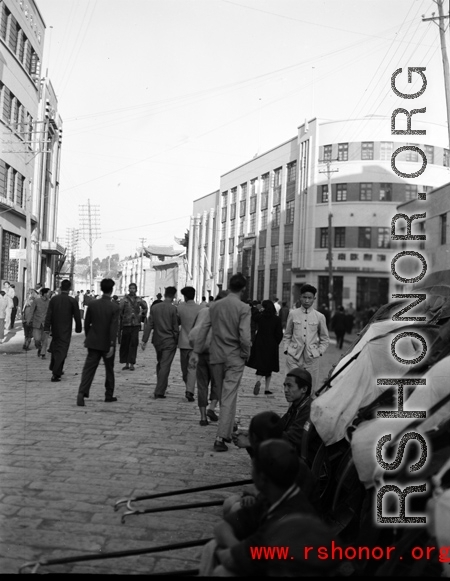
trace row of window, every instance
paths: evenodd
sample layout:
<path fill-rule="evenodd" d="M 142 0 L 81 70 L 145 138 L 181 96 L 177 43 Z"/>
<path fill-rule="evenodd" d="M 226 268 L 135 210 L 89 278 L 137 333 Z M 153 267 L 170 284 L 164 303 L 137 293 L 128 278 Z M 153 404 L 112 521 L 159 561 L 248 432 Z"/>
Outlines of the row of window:
<path fill-rule="evenodd" d="M 3 2 L 0 2 L 0 37 L 15 55 L 24 68 L 27 73 L 34 78 L 36 84 L 38 83 L 40 75 L 40 60 L 30 41 L 24 31 L 22 30 L 17 21 Z"/>
<path fill-rule="evenodd" d="M 12 203 L 20 207 L 24 208 L 24 197 L 25 177 L 12 167 L 0 159 L 0 197 L 6 198 L 8 200 Z"/>
<path fill-rule="evenodd" d="M 361 160 L 375 160 L 375 142 L 371 141 L 361 142 L 361 147 L 357 149 Z M 390 161 L 395 148 L 399 147 L 399 143 L 390 142 L 380 142 L 379 159 L 383 161 Z M 427 159 L 428 164 L 435 164 L 435 150 L 434 146 L 428 145 L 420 146 L 417 144 L 408 143 L 407 146 L 412 146 L 417 147 L 423 151 Z M 405 150 L 397 155 L 397 160 L 402 161 L 419 162 L 419 152 L 412 150 Z M 337 161 L 349 161 L 349 142 L 337 144 Z M 333 149 L 333 144 L 323 145 L 323 161 L 332 161 Z M 450 151 L 444 148 L 443 159 L 443 165 L 449 168 L 450 158 Z M 355 154 L 352 158 L 356 159 Z"/>
<path fill-rule="evenodd" d="M 248 233 L 255 233 L 257 224 L 256 203 L 256 197 L 254 197 L 255 203 L 250 204 L 249 226 Z M 294 220 L 295 203 L 293 200 L 286 202 L 285 215 L 285 225 L 293 224 Z M 280 220 L 281 212 L 280 205 L 276 205 L 271 212 L 272 218 L 270 227 L 275 228 L 280 226 Z M 269 211 L 266 207 L 260 211 L 259 231 L 267 228 L 268 225 Z M 230 207 L 230 235 L 235 232 L 235 219 L 236 217 L 235 206 L 233 203 Z M 222 208 L 222 236 L 225 236 L 225 224 L 227 216 L 226 208 Z M 244 234 L 244 220 L 240 220 L 240 234 Z M 243 211 L 240 215 L 241 218 L 245 218 L 245 205 Z M 252 203 L 252 198 L 249 199 Z"/>
<path fill-rule="evenodd" d="M 6 124 L 11 126 L 12 130 L 24 141 L 31 142 L 33 133 L 33 118 L 22 104 L 17 98 L 4 84 L 0 82 L 0 112 L 1 118 Z"/>
<path fill-rule="evenodd" d="M 376 254 L 376 260 L 380 262 L 384 262 L 388 259 L 385 254 Z M 350 253 L 348 258 L 352 261 L 360 260 L 360 255 L 357 253 Z M 338 261 L 343 261 L 347 260 L 347 253 L 340 253 L 336 255 Z M 371 254 L 363 254 L 363 261 L 371 261 L 374 255 Z M 332 252 L 332 259 L 334 259 L 334 255 Z M 326 258 L 328 261 L 328 252 Z"/>
<path fill-rule="evenodd" d="M 273 300 L 277 294 L 277 286 L 278 274 L 276 269 L 271 269 L 269 272 L 269 292 L 268 294 L 270 299 Z M 264 298 L 265 274 L 263 270 L 258 272 L 257 287 L 256 291 L 258 300 L 263 300 Z M 288 291 L 290 294 L 290 286 L 288 282 Z M 284 295 L 282 295 L 282 299 L 284 302 Z M 285 300 L 289 300 L 289 296 L 288 298 Z"/>
<path fill-rule="evenodd" d="M 332 202 L 359 201 L 410 201 L 417 198 L 419 185 L 413 184 L 395 184 L 395 195 L 393 195 L 394 184 L 390 183 L 353 183 L 349 184 L 345 183 L 332 184 Z M 328 184 L 320 185 L 320 192 L 318 201 L 324 203 L 328 203 Z M 431 190 L 431 186 L 421 186 L 421 192 L 427 192 Z"/>
<path fill-rule="evenodd" d="M 358 227 L 358 231 L 357 248 L 372 248 L 372 227 Z M 377 248 L 390 248 L 391 236 L 390 227 L 379 227 L 376 229 L 377 237 Z M 333 246 L 336 248 L 342 248 L 346 247 L 346 237 L 347 227 L 333 227 L 334 235 Z M 320 239 L 319 244 L 320 248 L 328 248 L 328 227 L 320 228 Z"/>

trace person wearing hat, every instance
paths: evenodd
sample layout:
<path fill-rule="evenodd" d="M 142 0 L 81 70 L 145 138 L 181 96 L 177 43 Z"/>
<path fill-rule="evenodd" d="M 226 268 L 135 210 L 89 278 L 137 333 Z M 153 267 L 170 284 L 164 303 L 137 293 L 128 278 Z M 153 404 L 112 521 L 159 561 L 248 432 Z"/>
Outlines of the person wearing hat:
<path fill-rule="evenodd" d="M 290 514 L 297 513 L 305 515 L 316 515 L 314 510 L 298 486 L 296 481 L 300 466 L 298 457 L 295 450 L 289 443 L 279 439 L 272 439 L 264 441 L 257 447 L 252 463 L 252 475 L 255 486 L 263 496 L 263 501 L 229 514 L 214 529 L 215 539 L 206 545 L 203 551 L 200 566 L 200 576 L 212 575 L 218 576 L 235 575 L 254 575 L 263 572 L 266 562 L 252 559 L 250 547 L 264 547 L 267 531 L 273 523 L 280 521 Z"/>
<path fill-rule="evenodd" d="M 310 284 L 304 284 L 300 290 L 300 307 L 294 310 L 289 314 L 284 337 L 284 352 L 286 356 L 286 370 L 301 367 L 307 369 L 312 375 L 312 393 L 314 398 L 319 385 L 319 366 L 320 358 L 328 348 L 329 342 L 329 336 L 325 316 L 312 307 L 318 290 Z"/>

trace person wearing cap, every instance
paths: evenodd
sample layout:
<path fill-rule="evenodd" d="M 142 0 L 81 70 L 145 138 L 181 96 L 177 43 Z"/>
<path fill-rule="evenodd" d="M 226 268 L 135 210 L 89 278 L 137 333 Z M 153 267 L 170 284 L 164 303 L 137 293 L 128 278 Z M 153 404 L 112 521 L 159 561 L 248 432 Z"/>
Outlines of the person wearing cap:
<path fill-rule="evenodd" d="M 271 525 L 294 513 L 306 515 L 316 515 L 314 510 L 298 486 L 296 481 L 300 466 L 298 457 L 294 449 L 289 443 L 282 440 L 269 439 L 257 447 L 252 463 L 252 475 L 254 483 L 264 499 L 260 502 L 227 515 L 214 529 L 214 540 L 205 545 L 200 564 L 200 576 L 250 575 L 263 574 L 266 562 L 252 559 L 250 548 L 264 546 L 267 532 Z"/>
<path fill-rule="evenodd" d="M 325 316 L 312 307 L 318 290 L 310 284 L 304 284 L 300 290 L 300 307 L 294 310 L 289 314 L 284 337 L 284 352 L 286 356 L 286 370 L 301 367 L 309 371 L 312 377 L 312 393 L 314 398 L 319 385 L 319 364 L 320 358 L 328 348 L 329 342 L 329 336 Z"/>

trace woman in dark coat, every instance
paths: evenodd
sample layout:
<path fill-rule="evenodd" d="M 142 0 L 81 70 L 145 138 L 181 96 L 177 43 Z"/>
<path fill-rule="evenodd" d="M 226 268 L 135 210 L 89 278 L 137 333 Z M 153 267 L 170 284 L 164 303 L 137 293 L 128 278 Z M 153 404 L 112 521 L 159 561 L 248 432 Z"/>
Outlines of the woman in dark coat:
<path fill-rule="evenodd" d="M 262 310 L 254 314 L 252 318 L 257 325 L 257 330 L 255 338 L 252 344 L 250 357 L 246 365 L 256 370 L 257 380 L 253 391 L 254 395 L 258 395 L 260 390 L 262 378 L 265 377 L 265 394 L 270 395 L 273 393 L 269 390 L 272 372 L 279 372 L 279 345 L 282 339 L 283 335 L 281 320 L 277 315 L 273 302 L 269 300 L 262 301 Z"/>

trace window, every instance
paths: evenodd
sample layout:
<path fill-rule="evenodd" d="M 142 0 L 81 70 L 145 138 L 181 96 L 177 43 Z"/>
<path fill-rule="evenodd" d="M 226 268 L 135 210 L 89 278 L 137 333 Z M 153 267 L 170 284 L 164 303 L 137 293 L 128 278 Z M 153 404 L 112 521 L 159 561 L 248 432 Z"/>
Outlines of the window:
<path fill-rule="evenodd" d="M 425 145 L 425 150 L 424 152 L 427 159 L 427 163 L 430 164 L 434 164 L 434 147 L 429 145 Z"/>
<path fill-rule="evenodd" d="M 273 245 L 271 248 L 271 263 L 278 263 L 279 259 L 279 245 Z"/>
<path fill-rule="evenodd" d="M 446 244 L 447 240 L 447 213 L 445 213 L 440 216 L 440 241 L 441 245 Z"/>
<path fill-rule="evenodd" d="M 225 238 L 226 232 L 226 224 L 222 224 L 221 231 L 221 239 L 224 238 Z"/>
<path fill-rule="evenodd" d="M 245 216 L 246 210 L 246 200 L 244 199 L 240 201 L 240 208 L 239 213 L 240 217 L 241 217 Z"/>
<path fill-rule="evenodd" d="M 226 192 L 225 191 L 222 195 L 222 202 L 221 221 L 224 222 L 225 222 L 227 218 L 227 209 L 228 197 L 228 193 Z"/>
<path fill-rule="evenodd" d="M 357 260 L 359 259 L 359 255 L 355 253 L 351 253 L 350 256 L 350 260 Z"/>
<path fill-rule="evenodd" d="M 386 255 L 380 254 L 378 254 L 377 257 L 377 261 L 381 261 L 380 262 L 386 261 Z"/>
<path fill-rule="evenodd" d="M 261 176 L 261 192 L 268 192 L 269 190 L 269 173 L 267 173 Z"/>
<path fill-rule="evenodd" d="M 360 186 L 360 201 L 371 201 L 372 199 L 372 183 L 361 183 Z"/>
<path fill-rule="evenodd" d="M 223 255 L 225 252 L 225 240 L 220 240 L 220 255 Z"/>
<path fill-rule="evenodd" d="M 254 213 L 250 215 L 249 228 L 249 233 L 255 233 L 256 225 L 256 213 Z"/>
<path fill-rule="evenodd" d="M 261 195 L 261 210 L 263 210 L 267 209 L 268 205 L 268 192 L 262 192 Z"/>
<path fill-rule="evenodd" d="M 358 240 L 358 247 L 363 248 L 370 248 L 371 246 L 371 227 L 359 227 Z"/>
<path fill-rule="evenodd" d="M 334 230 L 334 246 L 337 248 L 341 248 L 345 247 L 345 235 L 346 231 L 345 227 L 336 227 Z"/>
<path fill-rule="evenodd" d="M 384 161 L 390 161 L 393 151 L 393 142 L 381 142 L 380 147 L 380 159 Z"/>
<path fill-rule="evenodd" d="M 9 232 L 3 229 L 1 253 L 1 268 L 2 278 L 11 282 L 18 282 L 19 266 L 19 260 L 9 258 L 9 253 L 10 249 L 18 249 L 20 246 L 20 236 Z"/>
<path fill-rule="evenodd" d="M 323 160 L 326 161 L 331 161 L 332 157 L 332 146 L 331 144 L 329 145 L 325 145 L 323 151 Z"/>
<path fill-rule="evenodd" d="M 260 230 L 264 230 L 267 228 L 268 216 L 268 211 L 269 210 L 265 209 L 261 211 L 261 215 Z"/>
<path fill-rule="evenodd" d="M 272 213 L 272 228 L 274 228 L 279 227 L 280 221 L 280 206 L 278 205 L 274 207 Z"/>
<path fill-rule="evenodd" d="M 284 261 L 287 262 L 291 262 L 292 260 L 293 244 L 292 242 L 290 243 L 286 243 L 284 246 Z"/>
<path fill-rule="evenodd" d="M 258 273 L 257 294 L 257 299 L 259 300 L 263 300 L 264 296 L 264 285 L 265 281 L 264 270 L 259 270 Z"/>
<path fill-rule="evenodd" d="M 339 143 L 338 146 L 338 161 L 348 161 L 348 143 Z"/>
<path fill-rule="evenodd" d="M 339 253 L 337 257 L 338 260 L 346 260 L 346 254 L 344 253 Z"/>
<path fill-rule="evenodd" d="M 322 188 L 322 192 L 321 199 L 322 203 L 327 203 L 328 201 L 328 185 L 322 185 L 321 188 Z"/>
<path fill-rule="evenodd" d="M 450 167 L 450 150 L 444 148 L 443 153 L 443 166 L 446 167 Z"/>
<path fill-rule="evenodd" d="M 260 248 L 259 251 L 259 266 L 265 266 L 266 258 L 266 248 Z"/>
<path fill-rule="evenodd" d="M 228 253 L 231 254 L 234 252 L 234 237 L 230 237 L 232 238 L 229 238 L 229 242 Z"/>
<path fill-rule="evenodd" d="M 235 235 L 235 231 L 236 227 L 235 225 L 235 221 L 233 220 L 234 221 L 230 222 L 229 236 L 232 237 Z"/>
<path fill-rule="evenodd" d="M 371 261 L 372 259 L 372 254 L 364 254 L 363 256 L 363 260 L 366 261 Z"/>
<path fill-rule="evenodd" d="M 326 228 L 320 228 L 320 248 L 327 248 L 328 246 L 328 227 L 324 227 Z"/>
<path fill-rule="evenodd" d="M 279 204 L 280 204 L 281 198 L 281 186 L 282 172 L 282 168 L 279 168 L 274 171 L 274 180 L 273 201 L 273 205 L 275 206 Z"/>
<path fill-rule="evenodd" d="M 240 189 L 240 200 L 246 200 L 247 194 L 247 183 L 243 183 L 245 184 L 241 184 Z"/>
<path fill-rule="evenodd" d="M 389 183 L 381 183 L 380 186 L 380 201 L 392 201 L 392 185 Z"/>
<path fill-rule="evenodd" d="M 347 184 L 337 184 L 336 187 L 336 200 L 337 202 L 342 201 L 346 201 L 347 199 Z"/>
<path fill-rule="evenodd" d="M 293 201 L 286 202 L 286 224 L 292 224 L 294 221 L 294 201 L 292 200 Z"/>
<path fill-rule="evenodd" d="M 239 235 L 240 237 L 244 235 L 244 228 L 245 222 L 243 219 L 239 224 Z"/>
<path fill-rule="evenodd" d="M 256 206 L 257 198 L 256 196 L 252 196 L 251 198 L 250 196 L 250 212 L 251 214 L 256 212 Z"/>
<path fill-rule="evenodd" d="M 274 297 L 276 296 L 277 292 L 277 269 L 271 269 L 269 275 L 269 297 L 275 298 Z"/>
<path fill-rule="evenodd" d="M 287 183 L 292 183 L 296 181 L 296 177 L 297 161 L 293 161 L 287 165 Z"/>
<path fill-rule="evenodd" d="M 406 149 L 408 150 L 403 151 L 405 161 L 413 162 L 417 162 L 418 160 L 418 152 L 410 149 Z M 407 146 L 412 146 L 414 145 L 408 143 Z"/>
<path fill-rule="evenodd" d="M 378 229 L 377 246 L 379 248 L 390 248 L 390 228 L 386 227 L 379 227 Z"/>
<path fill-rule="evenodd" d="M 253 196 L 256 194 L 256 186 L 257 180 L 256 178 L 252 180 L 251 179 L 250 186 L 250 195 Z"/>
<path fill-rule="evenodd" d="M 364 160 L 373 160 L 374 158 L 374 142 L 362 142 L 361 149 L 361 159 Z"/>
<path fill-rule="evenodd" d="M 236 203 L 237 199 L 237 187 L 235 187 L 230 190 L 231 195 L 231 203 Z"/>
<path fill-rule="evenodd" d="M 417 185 L 410 184 L 406 184 L 405 187 L 405 201 L 410 201 L 417 198 L 417 195 L 418 189 Z"/>
<path fill-rule="evenodd" d="M 243 251 L 239 251 L 237 255 L 237 268 L 238 272 L 242 271 Z"/>
<path fill-rule="evenodd" d="M 286 302 L 288 305 L 289 307 L 290 295 L 290 283 L 283 283 L 282 286 L 282 302 Z"/>
<path fill-rule="evenodd" d="M 232 203 L 230 207 L 230 220 L 235 220 L 236 216 L 236 203 Z"/>
<path fill-rule="evenodd" d="M 219 269 L 222 270 L 224 269 L 225 261 L 225 256 L 223 255 L 221 255 L 219 261 Z"/>

